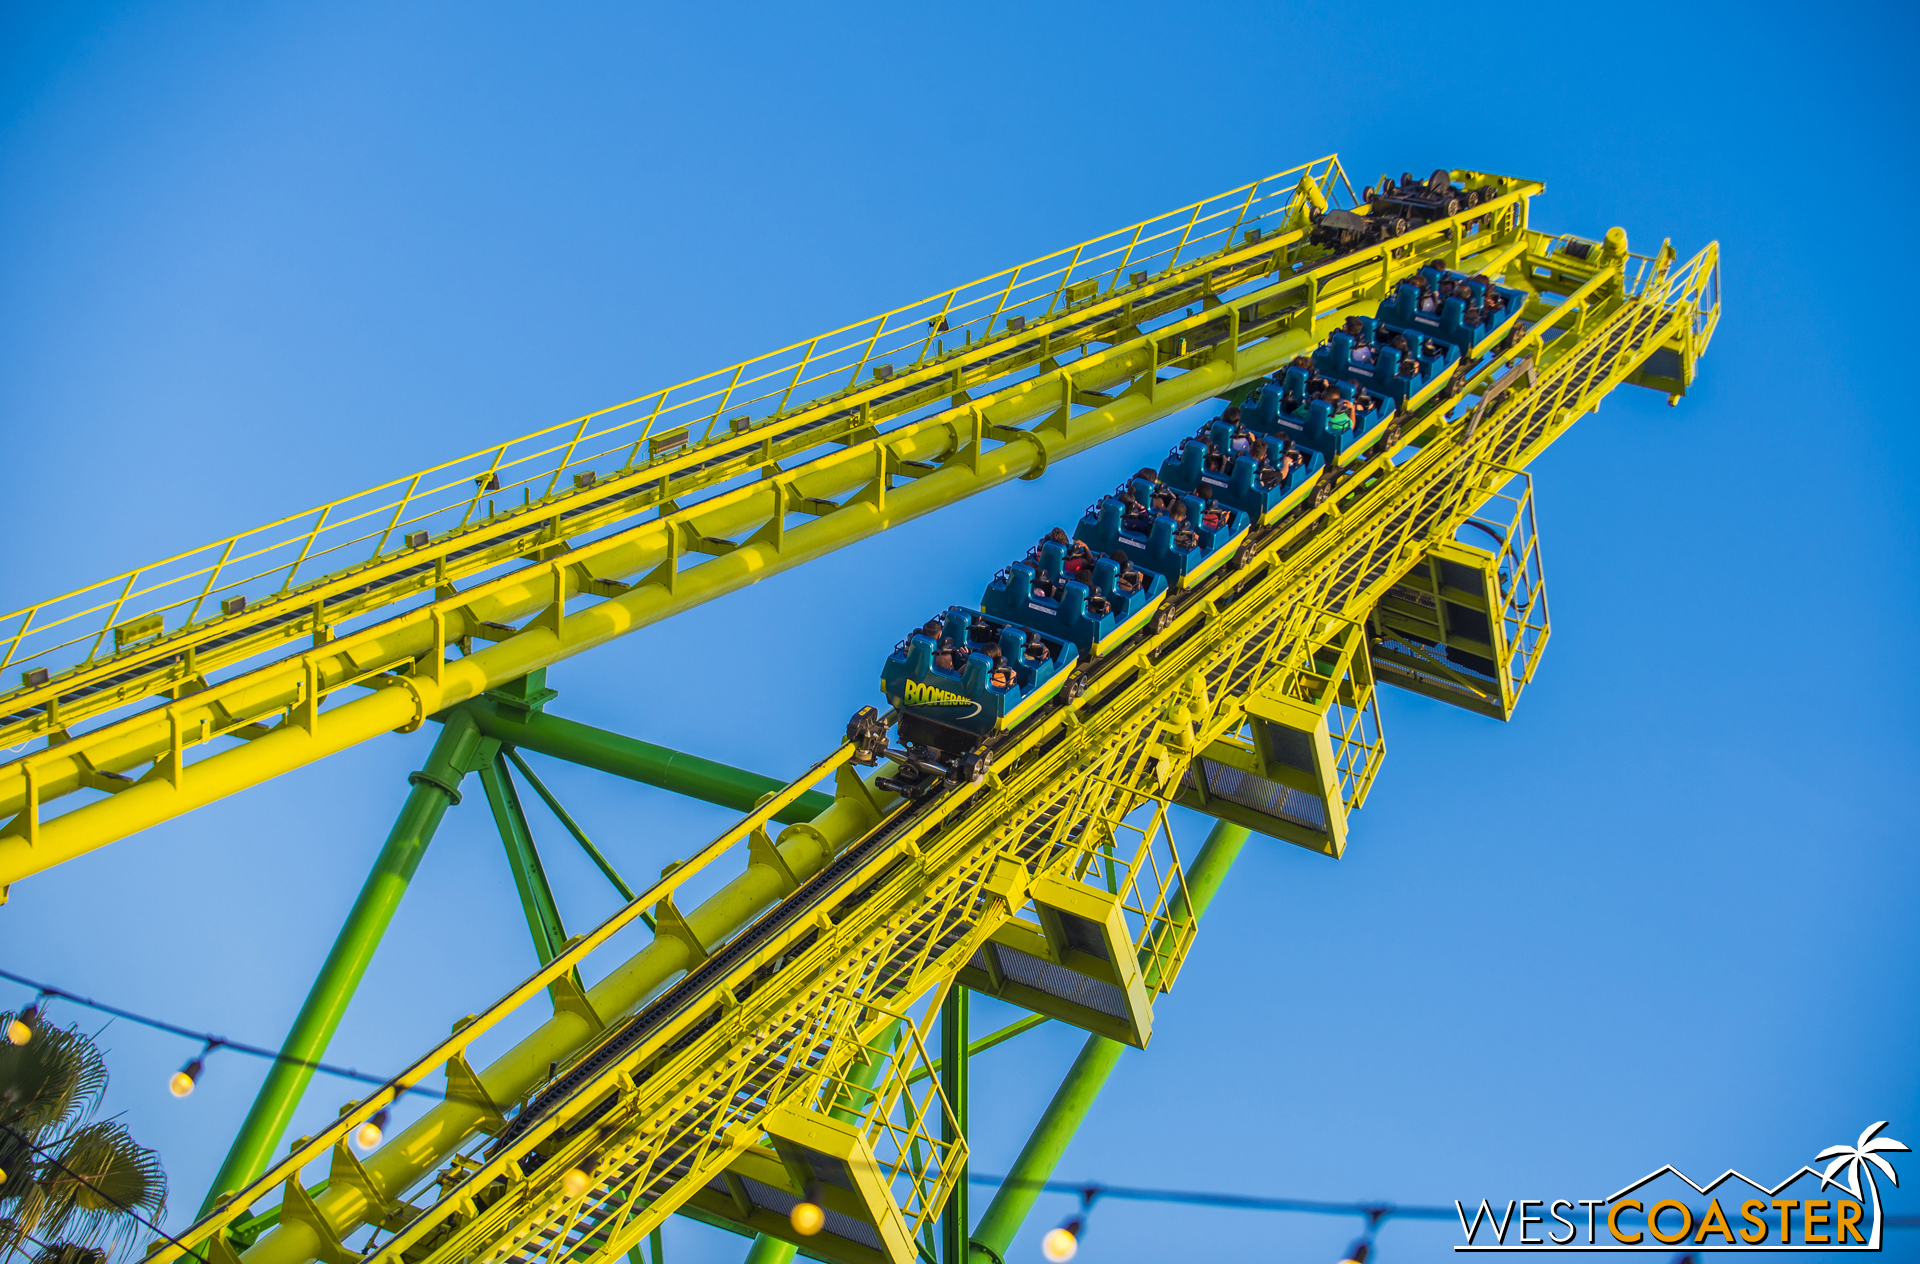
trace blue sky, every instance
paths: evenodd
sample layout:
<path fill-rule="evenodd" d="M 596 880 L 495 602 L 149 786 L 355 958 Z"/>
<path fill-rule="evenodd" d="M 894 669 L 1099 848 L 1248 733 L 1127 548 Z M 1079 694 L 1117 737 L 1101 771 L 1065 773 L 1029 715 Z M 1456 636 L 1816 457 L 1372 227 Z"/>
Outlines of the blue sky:
<path fill-rule="evenodd" d="M 1917 690 L 1901 637 L 1916 621 L 1914 442 L 1895 318 L 1906 282 L 1871 252 L 1914 229 L 1914 11 L 1898 5 L 1628 5 L 1541 10 L 1228 4 L 889 7 L 74 4 L 0 12 L 0 535 L 0 605 L 12 606 L 822 330 L 1335 149 L 1357 174 L 1458 165 L 1543 179 L 1535 223 L 1594 236 L 1618 223 L 1636 246 L 1724 244 L 1726 318 L 1686 403 L 1623 389 L 1534 467 L 1555 631 L 1538 678 L 1507 726 L 1389 690 L 1385 771 L 1339 863 L 1256 837 L 1216 903 L 1147 1053 L 1128 1053 L 1059 1171 L 1064 1178 L 1354 1201 L 1600 1196 L 1656 1165 L 1782 1174 L 1879 1118 L 1909 1142 L 1920 1129 L 1920 865 L 1910 807 Z M 242 1040 L 278 1041 L 427 749 L 430 734 L 382 739 L 18 885 L 0 919 L 0 959 L 11 969 Z M 804 768 L 870 697 L 878 656 L 929 609 L 967 598 L 1026 541 L 1172 441 L 1177 421 L 650 630 L 553 673 L 556 712 L 778 775 Z M 331 1055 L 370 1071 L 395 1067 L 534 965 L 499 846 L 477 794 L 448 816 Z M 162 1088 L 191 1047 L 116 1025 L 112 1104 L 167 1161 L 185 1223 L 262 1071 L 228 1054 L 186 1103 Z M 1103 1203 L 1080 1258 L 1334 1261 L 1357 1226 L 1320 1218 Z M 646 874 L 710 837 L 723 813 L 543 762 L 560 796 L 628 872 Z M 973 1146 L 986 1171 L 1008 1163 L 1080 1040 L 1047 1027 L 978 1061 Z M 611 912 L 612 893 L 548 826 L 549 864 L 570 925 Z M 1383 1261 L 1440 1258 L 1452 1230 L 1404 1221 L 1383 1230 Z M 667 1246 L 675 1263 L 737 1260 L 738 1239 L 676 1223 Z M 1029 1260 L 1069 1200 L 1047 1198 L 1009 1259 Z M 301 1115 L 304 1132 L 351 1093 L 322 1083 Z M 1920 1259 L 1920 1233 L 1903 1234 L 1887 1254 Z"/>

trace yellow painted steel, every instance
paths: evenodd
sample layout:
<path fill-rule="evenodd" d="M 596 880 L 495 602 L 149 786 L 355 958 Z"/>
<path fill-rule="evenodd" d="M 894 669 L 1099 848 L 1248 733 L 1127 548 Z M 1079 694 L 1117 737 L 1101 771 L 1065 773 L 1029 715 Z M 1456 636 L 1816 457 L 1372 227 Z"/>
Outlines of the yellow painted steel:
<path fill-rule="evenodd" d="M 1547 237 L 1530 233 L 1510 261 L 1536 292 L 1579 295 L 1559 305 L 1529 303 L 1530 319 L 1559 321 L 1563 335 L 1523 343 L 1469 382 L 1465 400 L 1408 421 L 1324 497 L 1259 537 L 1209 582 L 1169 603 L 1165 626 L 1096 665 L 1085 692 L 1052 705 L 992 747 L 993 773 L 910 806 L 855 777 L 845 746 L 416 1063 L 149 1259 L 164 1264 L 200 1243 L 231 1264 L 221 1229 L 281 1190 L 282 1222 L 245 1252 L 247 1264 L 345 1263 L 344 1236 L 372 1220 L 391 1230 L 368 1264 L 591 1263 L 618 1255 L 742 1159 L 773 1154 L 763 1130 L 796 1111 L 820 1113 L 881 1020 L 865 1006 L 929 1023 L 943 992 L 984 943 L 1024 911 L 1035 883 L 1099 882 L 1112 839 L 1127 829 L 1156 831 L 1194 758 L 1216 741 L 1244 734 L 1251 700 L 1309 696 L 1351 646 L 1353 628 L 1569 426 L 1663 351 L 1676 351 L 1684 386 L 1717 318 L 1717 252 L 1713 246 L 1676 271 L 1670 253 L 1639 261 L 1619 251 L 1573 261 Z M 326 1192 L 309 1199 L 296 1179 L 396 1094 L 445 1066 L 453 1093 L 359 1165 L 336 1157 Z M 688 919 L 623 960 L 612 939 L 694 874 L 745 842 L 748 870 Z M 606 970 L 604 979 L 476 1074 L 459 1055 L 580 966 Z M 1190 929 L 1175 867 L 1133 926 L 1155 992 L 1171 985 Z M 1233 337 L 1188 356 L 1189 372 L 1164 384 L 1148 365 L 1132 398 L 1241 379 L 1261 345 Z M 774 860 L 763 828 L 774 812 L 827 774 L 836 777 L 836 805 L 814 822 L 782 831 Z M 900 1205 L 933 1206 L 938 1173 L 911 1188 Z M 1048 451 L 1048 443 L 1017 440 L 976 458 Z M 1310 289 L 1304 331 L 1326 326 Z M 1057 424 L 1070 439 L 1080 419 L 1063 407 Z M 372 696 L 407 697 L 408 686 L 387 686 Z"/>
<path fill-rule="evenodd" d="M 1540 185 L 1494 177 L 1504 192 L 1469 212 L 1334 260 L 1307 244 L 1297 190 L 1274 231 L 1246 230 L 1215 252 L 1162 275 L 1045 309 L 983 350 L 977 378 L 941 360 L 897 372 L 885 381 L 899 408 L 921 411 L 881 430 L 871 389 L 820 407 L 857 410 L 826 451 L 786 470 L 753 430 L 717 435 L 695 455 L 730 476 L 688 506 L 668 467 L 650 466 L 593 485 L 608 497 L 629 492 L 665 515 L 619 527 L 622 505 L 563 521 L 519 568 L 437 599 L 283 659 L 252 669 L 83 734 L 51 733 L 48 746 L 0 766 L 0 814 L 14 818 L 0 834 L 0 886 L 387 731 L 409 729 L 440 708 L 1007 480 L 1040 477 L 1051 461 L 1106 441 L 1272 370 L 1313 346 L 1348 313 L 1369 307 L 1426 260 L 1499 271 L 1538 239 L 1524 227 L 1525 201 Z M 50 818 L 44 805 L 84 788 L 107 796 Z M 1082 353 L 1062 363 L 1056 333 Z M 406 581 L 414 593 L 434 580 L 425 572 Z M 568 535 L 615 526 L 583 544 Z M 338 695 L 356 687 L 369 693 L 342 703 Z M 1163 322 L 1141 332 L 1148 310 Z M 473 651 L 451 659 L 453 644 Z"/>
<path fill-rule="evenodd" d="M 1376 607 L 1370 621 L 1372 668 L 1383 681 L 1502 720 L 1509 719 L 1552 634 L 1535 520 L 1531 478 L 1522 474 L 1513 491 L 1494 497 L 1495 513 L 1476 515 L 1469 540 L 1438 544 Z"/>
<path fill-rule="evenodd" d="M 1243 233 L 1272 241 L 1276 229 L 1298 228 L 1303 205 L 1320 204 L 1346 179 L 1331 155 L 739 364 L 433 467 L 0 616 L 0 671 L 19 670 L 22 687 L 0 693 L 0 746 L 149 698 L 197 688 L 206 673 L 310 637 L 322 643 L 346 620 L 489 571 L 685 495 L 711 490 L 920 407 L 935 396 L 964 393 L 1045 358 L 1099 343 L 1113 322 L 1136 323 L 1201 299 L 1195 260 L 1219 255 Z M 301 570 L 325 563 L 328 573 L 300 583 Z M 1022 350 L 1045 327 L 1038 355 Z"/>

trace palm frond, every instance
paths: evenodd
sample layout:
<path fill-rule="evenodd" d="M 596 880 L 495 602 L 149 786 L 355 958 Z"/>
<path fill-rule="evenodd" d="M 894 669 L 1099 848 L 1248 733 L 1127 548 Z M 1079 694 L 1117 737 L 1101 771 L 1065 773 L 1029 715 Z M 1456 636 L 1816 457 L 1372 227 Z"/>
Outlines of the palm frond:
<path fill-rule="evenodd" d="M 1856 1147 L 1841 1144 L 1828 1147 L 1820 1152 L 1815 1157 L 1816 1162 L 1837 1156 L 1850 1157 L 1856 1152 Z"/>
<path fill-rule="evenodd" d="M 1908 1152 L 1910 1147 L 1891 1138 L 1876 1138 L 1864 1147 L 1865 1152 Z"/>
<path fill-rule="evenodd" d="M 15 1202 L 24 1196 L 33 1183 L 39 1163 L 31 1144 L 25 1136 L 12 1130 L 0 1130 L 0 1204 Z M 4 1242 L 6 1231 L 4 1225 L 0 1225 L 0 1242 Z"/>
<path fill-rule="evenodd" d="M 40 1184 L 45 1193 L 45 1206 L 39 1210 L 40 1236 L 61 1236 L 80 1246 L 130 1243 L 141 1230 L 140 1215 L 151 1221 L 160 1215 L 166 1204 L 166 1181 L 157 1153 L 139 1146 L 121 1123 L 110 1121 L 89 1123 L 68 1133 L 59 1144 L 56 1164 L 49 1164 Z"/>
<path fill-rule="evenodd" d="M 83 1119 L 99 1103 L 107 1085 L 107 1070 L 104 1059 L 90 1039 L 72 1029 L 55 1027 L 43 1020 L 34 1024 L 32 1038 L 20 1045 L 0 1041 L 0 1122 L 34 1138 L 60 1126 Z M 14 1015 L 0 1015 L 1 1027 Z"/>
<path fill-rule="evenodd" d="M 1892 1183 L 1897 1187 L 1898 1183 L 1897 1175 L 1891 1164 L 1877 1154 L 1868 1152 L 1862 1155 L 1863 1159 L 1881 1169 Z"/>
<path fill-rule="evenodd" d="M 65 1242 L 48 1244 L 34 1258 L 34 1264 L 106 1264 L 108 1257 L 106 1251 Z"/>

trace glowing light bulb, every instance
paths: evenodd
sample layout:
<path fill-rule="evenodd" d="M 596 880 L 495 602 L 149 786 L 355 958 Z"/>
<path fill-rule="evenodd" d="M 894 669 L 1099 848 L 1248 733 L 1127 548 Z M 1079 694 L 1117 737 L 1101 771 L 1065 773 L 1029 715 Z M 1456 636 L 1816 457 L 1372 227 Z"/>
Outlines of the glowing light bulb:
<path fill-rule="evenodd" d="M 1060 1227 L 1049 1231 L 1042 1239 L 1041 1249 L 1043 1257 L 1052 1264 L 1064 1264 L 1074 1258 L 1078 1249 L 1078 1238 L 1069 1228 Z"/>
<path fill-rule="evenodd" d="M 195 1058 L 188 1063 L 179 1071 L 173 1074 L 168 1083 L 169 1091 L 177 1098 L 185 1098 L 194 1091 L 197 1081 L 204 1068 L 203 1059 Z"/>
<path fill-rule="evenodd" d="M 6 1037 L 11 1044 L 18 1046 L 28 1043 L 32 1036 L 32 1029 L 27 1023 L 16 1017 L 9 1021 L 6 1028 Z"/>
<path fill-rule="evenodd" d="M 579 1168 L 574 1168 L 565 1173 L 561 1182 L 562 1191 L 568 1198 L 579 1198 L 590 1189 L 592 1182 L 588 1173 Z"/>
<path fill-rule="evenodd" d="M 383 1130 L 388 1118 L 388 1112 L 383 1108 L 358 1129 L 355 1135 L 355 1143 L 362 1151 L 369 1151 L 378 1146 L 384 1135 Z"/>
<path fill-rule="evenodd" d="M 815 1202 L 804 1200 L 795 1204 L 790 1214 L 790 1221 L 795 1232 L 803 1236 L 814 1236 L 823 1229 L 825 1221 L 824 1210 Z"/>

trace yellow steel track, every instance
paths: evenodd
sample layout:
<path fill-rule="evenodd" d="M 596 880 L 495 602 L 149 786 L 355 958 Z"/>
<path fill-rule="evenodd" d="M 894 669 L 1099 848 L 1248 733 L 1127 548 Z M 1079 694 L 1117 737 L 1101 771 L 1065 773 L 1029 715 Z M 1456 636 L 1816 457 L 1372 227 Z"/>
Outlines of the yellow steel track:
<path fill-rule="evenodd" d="M 698 404 L 719 398 L 700 440 L 683 424 L 667 448 L 639 458 L 673 392 L 646 397 L 642 416 L 590 431 L 582 418 L 521 483 L 527 505 L 475 524 L 472 483 L 436 510 L 413 512 L 430 471 L 403 481 L 408 492 L 380 511 L 396 531 L 448 514 L 450 529 L 311 584 L 75 667 L 6 695 L 4 743 L 44 737 L 46 745 L 0 767 L 0 886 L 386 731 L 416 728 L 427 715 L 674 613 L 1015 477 L 1038 478 L 1050 463 L 1269 371 L 1310 347 L 1349 311 L 1372 302 L 1429 257 L 1476 269 L 1501 267 L 1535 241 L 1524 216 L 1537 184 L 1500 178 L 1492 201 L 1379 246 L 1335 258 L 1305 244 L 1305 211 L 1344 177 L 1328 158 L 909 307 L 914 337 L 901 343 L 893 312 L 842 332 L 856 383 L 817 402 L 786 407 L 829 335 L 791 349 L 778 372 L 737 365 Z M 720 430 L 739 380 L 787 383 L 757 397 L 771 416 Z M 468 459 L 483 486 L 505 466 L 505 445 Z M 319 538 L 319 526 L 285 540 L 304 560 Z M 47 806 L 84 789 L 101 796 L 56 815 Z M 890 339 L 908 365 L 874 365 Z M 358 613 L 378 620 L 348 631 L 331 621 Z M 295 636 L 313 643 L 298 654 L 283 653 Z M 1163 270 L 1126 273 L 1142 260 Z"/>
<path fill-rule="evenodd" d="M 1475 249 L 1455 223 L 1231 295 L 1218 307 L 1087 357 L 1041 391 L 1048 420 L 987 448 L 999 395 L 957 406 L 866 451 L 873 476 L 890 453 L 940 468 L 898 490 L 871 476 L 861 510 L 877 522 L 924 511 L 983 476 L 1012 477 L 1147 416 L 1271 371 L 1423 258 L 1444 252 L 1473 268 L 1498 257 L 1535 288 L 1527 335 L 1451 400 L 1398 429 L 1324 497 L 1251 542 L 1229 567 L 1175 603 L 1167 625 L 1096 665 L 1085 694 L 1057 701 L 993 748 L 993 775 L 912 805 L 873 790 L 854 775 L 844 746 L 531 978 L 150 1259 L 161 1264 L 204 1244 L 219 1264 L 234 1253 L 219 1231 L 280 1192 L 281 1223 L 244 1253 L 249 1264 L 357 1260 L 343 1237 L 371 1221 L 392 1231 L 367 1260 L 428 1264 L 459 1261 L 591 1262 L 612 1257 L 766 1148 L 761 1131 L 794 1112 L 819 1114 L 843 1098 L 851 1066 L 926 1017 L 982 944 L 1024 908 L 1031 884 L 1115 874 L 1150 989 L 1171 986 L 1192 929 L 1165 817 L 1191 762 L 1211 744 L 1242 732 L 1256 696 L 1324 699 L 1355 687 L 1364 621 L 1385 594 L 1611 390 L 1671 351 L 1684 385 L 1717 317 L 1715 248 L 1676 270 L 1670 251 L 1646 260 L 1594 249 L 1578 259 L 1516 223 Z M 367 731 L 394 725 L 629 625 L 589 628 L 560 604 L 551 623 L 484 653 L 530 647 L 481 671 L 429 655 L 408 680 L 301 723 L 317 743 L 330 715 L 381 704 Z M 732 927 L 670 919 L 637 955 L 613 942 L 647 908 L 665 909 L 687 877 L 745 845 L 747 865 L 729 889 L 764 914 Z M 360 1164 L 344 1139 L 399 1093 L 446 1069 L 450 1096 Z M 904 1073 L 879 1086 L 859 1126 L 872 1138 L 892 1127 L 920 1143 L 928 1104 L 912 1102 Z M 560 985 L 553 1015 L 476 1073 L 464 1054 L 551 985 Z M 953 1153 L 893 1169 L 909 1219 L 935 1205 L 953 1176 Z M 809 783 L 835 776 L 836 806 L 768 841 L 764 825 Z M 298 1174 L 332 1153 L 326 1192 L 310 1198 Z M 816 553 L 789 529 L 762 566 Z M 1131 386 L 1073 412 L 1087 381 Z M 1377 749 L 1345 786 L 1356 805 L 1372 775 Z M 553 570 L 546 594 L 527 586 L 530 605 L 567 590 L 565 569 Z M 566 989 L 583 966 L 603 977 L 578 997 Z M 707 563 L 715 568 L 772 540 L 766 537 Z M 913 493 L 943 477 L 951 485 L 922 502 Z M 1254 265 L 1228 250 L 1209 269 Z M 672 597 L 672 575 L 649 586 Z"/>

